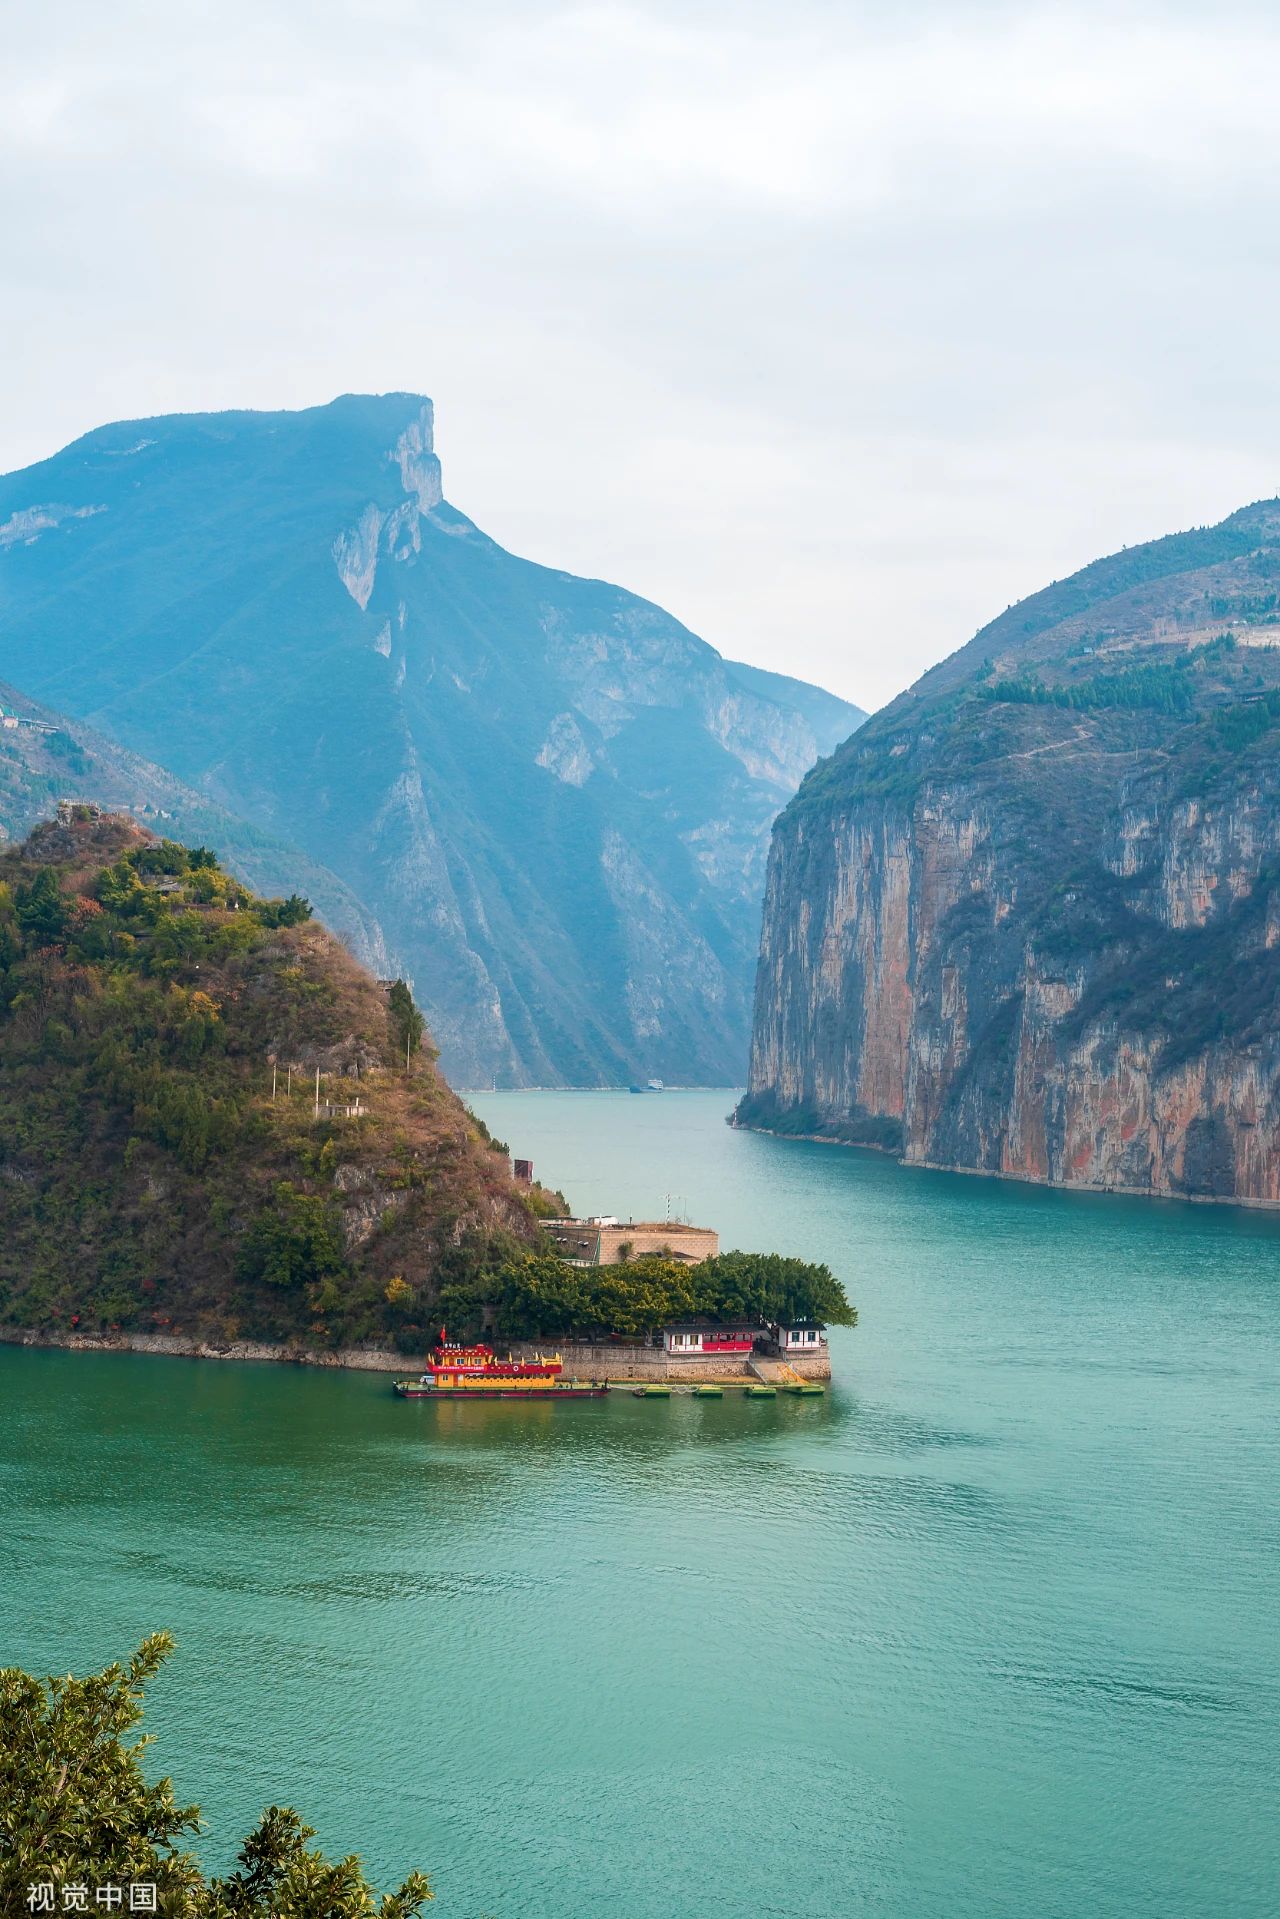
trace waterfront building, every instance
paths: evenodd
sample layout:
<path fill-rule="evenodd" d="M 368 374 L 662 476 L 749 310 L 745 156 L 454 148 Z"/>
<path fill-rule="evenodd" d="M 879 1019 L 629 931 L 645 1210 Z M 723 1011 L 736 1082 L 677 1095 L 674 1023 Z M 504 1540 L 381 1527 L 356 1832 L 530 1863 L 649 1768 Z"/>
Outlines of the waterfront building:
<path fill-rule="evenodd" d="M 785 1356 L 798 1356 L 815 1355 L 826 1352 L 827 1346 L 825 1326 L 820 1323 L 805 1321 L 789 1325 L 779 1324 L 772 1328 L 773 1336 L 780 1351 Z"/>
<path fill-rule="evenodd" d="M 748 1323 L 718 1324 L 706 1319 L 677 1323 L 664 1329 L 662 1335 L 663 1348 L 669 1357 L 683 1359 L 703 1357 L 745 1356 L 751 1353 L 761 1329 Z"/>

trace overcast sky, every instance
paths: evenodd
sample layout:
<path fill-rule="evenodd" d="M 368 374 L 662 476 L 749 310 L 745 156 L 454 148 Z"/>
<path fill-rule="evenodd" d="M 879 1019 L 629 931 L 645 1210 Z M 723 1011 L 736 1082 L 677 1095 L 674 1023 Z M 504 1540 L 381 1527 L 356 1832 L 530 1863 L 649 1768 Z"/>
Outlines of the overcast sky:
<path fill-rule="evenodd" d="M 1108 550 L 1221 515 L 1280 486 L 1277 370 L 1280 23 L 1259 5 L 872 5 L 756 0 L 554 6 L 541 0 L 302 0 L 4 3 L 1 69 L 0 468 L 29 463 L 102 421 L 170 410 L 311 405 L 343 391 L 411 388 L 434 396 L 447 495 L 497 539 L 531 558 L 610 578 L 659 601 L 727 654 L 812 678 L 866 705 L 880 704 L 1009 602 Z"/>

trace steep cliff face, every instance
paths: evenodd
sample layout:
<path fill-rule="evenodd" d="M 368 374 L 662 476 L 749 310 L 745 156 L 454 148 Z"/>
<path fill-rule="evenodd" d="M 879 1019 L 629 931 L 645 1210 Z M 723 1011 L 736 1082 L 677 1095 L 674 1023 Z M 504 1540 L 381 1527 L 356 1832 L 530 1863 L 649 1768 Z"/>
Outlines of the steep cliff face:
<path fill-rule="evenodd" d="M 535 565 L 506 552 L 444 500 L 429 400 L 398 394 L 351 397 L 302 413 L 185 416 L 102 428 L 41 465 L 0 480 L 0 671 L 34 697 L 161 766 L 222 813 L 301 853 L 357 903 L 363 955 L 413 980 L 452 1076 L 464 1083 L 615 1083 L 646 1075 L 723 1084 L 742 1073 L 770 823 L 809 767 L 857 724 L 859 712 L 812 687 L 730 663 L 660 609 L 616 587 Z"/>
<path fill-rule="evenodd" d="M 873 721 L 808 779 L 776 827 L 768 876 L 750 1077 L 741 1122 L 886 1146 L 909 1161 L 1080 1186 L 1280 1203 L 1280 505 L 1265 502 L 1216 527 L 1116 556 L 1010 611 Z"/>

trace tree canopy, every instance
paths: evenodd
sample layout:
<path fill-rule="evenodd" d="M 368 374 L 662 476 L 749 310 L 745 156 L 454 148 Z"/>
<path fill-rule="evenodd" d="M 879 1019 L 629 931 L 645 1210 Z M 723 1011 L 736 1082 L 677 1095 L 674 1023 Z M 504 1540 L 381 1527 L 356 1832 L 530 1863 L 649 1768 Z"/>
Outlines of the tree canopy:
<path fill-rule="evenodd" d="M 504 1261 L 495 1273 L 441 1294 L 441 1312 L 461 1328 L 476 1327 L 485 1319 L 507 1337 L 568 1337 L 604 1333 L 639 1339 L 677 1320 L 703 1318 L 719 1322 L 788 1323 L 807 1321 L 853 1326 L 857 1317 L 841 1283 L 826 1266 L 776 1254 L 729 1252 L 692 1266 L 662 1255 L 645 1255 L 618 1265 L 574 1266 L 552 1253 L 519 1254 Z"/>
<path fill-rule="evenodd" d="M 150 1738 L 127 1739 L 142 1717 L 144 1688 L 174 1648 L 167 1632 L 148 1637 L 127 1665 L 114 1664 L 98 1675 L 37 1678 L 17 1668 L 0 1669 L 0 1913 L 73 1910 L 80 1891 L 84 1910 L 100 1910 L 95 1893 L 104 1886 L 121 1888 L 121 1910 L 130 1910 L 131 1889 L 154 1887 L 154 1910 L 166 1919 L 415 1919 L 433 1895 L 424 1874 L 412 1872 L 397 1891 L 378 1898 L 355 1855 L 333 1862 L 306 1843 L 316 1835 L 291 1808 L 269 1807 L 239 1851 L 237 1869 L 225 1878 L 206 1877 L 186 1841 L 201 1828 L 198 1806 L 178 1804 L 168 1777 L 149 1785 L 140 1760 Z"/>

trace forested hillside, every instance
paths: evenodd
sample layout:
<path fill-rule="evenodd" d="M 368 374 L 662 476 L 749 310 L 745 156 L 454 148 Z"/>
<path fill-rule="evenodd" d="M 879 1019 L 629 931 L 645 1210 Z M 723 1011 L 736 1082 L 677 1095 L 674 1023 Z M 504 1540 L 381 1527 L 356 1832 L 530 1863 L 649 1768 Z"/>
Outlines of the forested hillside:
<path fill-rule="evenodd" d="M 379 974 L 389 971 L 376 923 L 344 881 L 300 849 L 234 815 L 157 764 L 125 748 L 96 729 L 31 700 L 18 689 L 0 681 L 0 843 L 20 841 L 63 800 L 88 798 L 106 810 L 130 813 L 159 834 L 188 843 L 215 845 L 223 862 L 256 892 L 272 893 L 285 886 L 304 889 L 318 917 Z"/>
<path fill-rule="evenodd" d="M 538 1237 L 533 1205 L 512 1185 L 507 1162 L 438 1074 L 420 1015 L 404 986 L 381 987 L 315 922 L 304 898 L 260 899 L 224 871 L 210 850 L 159 840 L 128 818 L 70 810 L 0 856 L 0 1321 L 56 1334 L 113 1329 L 195 1335 L 215 1340 L 300 1338 L 317 1347 L 367 1340 L 423 1346 L 439 1287 L 469 1283 Z"/>

